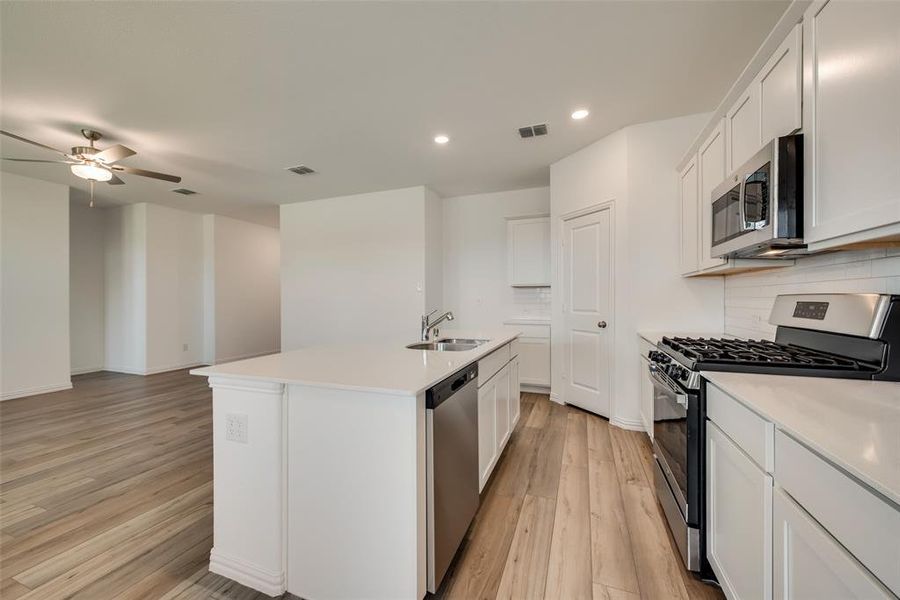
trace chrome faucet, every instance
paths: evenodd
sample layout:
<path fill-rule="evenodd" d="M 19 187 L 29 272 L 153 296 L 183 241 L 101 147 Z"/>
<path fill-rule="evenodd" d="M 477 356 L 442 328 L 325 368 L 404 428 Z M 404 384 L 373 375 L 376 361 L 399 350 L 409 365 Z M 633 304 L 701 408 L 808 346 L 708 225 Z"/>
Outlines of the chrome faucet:
<path fill-rule="evenodd" d="M 452 311 L 448 311 L 438 317 L 433 322 L 429 318 L 438 311 L 436 309 L 421 317 L 421 341 L 429 341 L 432 333 L 438 333 L 437 325 L 446 320 L 451 322 L 454 318 Z"/>

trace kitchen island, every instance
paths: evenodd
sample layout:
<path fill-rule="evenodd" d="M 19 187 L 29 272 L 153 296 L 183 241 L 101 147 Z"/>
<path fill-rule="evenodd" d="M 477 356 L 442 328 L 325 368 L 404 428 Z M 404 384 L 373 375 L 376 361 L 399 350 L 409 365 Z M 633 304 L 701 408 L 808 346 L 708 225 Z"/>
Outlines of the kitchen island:
<path fill-rule="evenodd" d="M 479 412 L 478 433 L 480 487 L 487 480 L 518 416 L 518 375 L 507 379 L 509 389 L 498 396 L 496 381 L 514 360 L 518 331 L 509 329 L 485 331 L 446 331 L 442 336 L 488 340 L 473 349 L 462 351 L 433 351 L 406 349 L 407 341 L 308 348 L 194 370 L 190 373 L 208 377 L 213 391 L 214 497 L 214 543 L 210 558 L 210 570 L 275 597 L 286 591 L 304 598 L 422 598 L 426 591 L 426 390 L 463 368 L 478 361 Z M 514 397 L 515 409 L 500 408 L 497 399 Z"/>

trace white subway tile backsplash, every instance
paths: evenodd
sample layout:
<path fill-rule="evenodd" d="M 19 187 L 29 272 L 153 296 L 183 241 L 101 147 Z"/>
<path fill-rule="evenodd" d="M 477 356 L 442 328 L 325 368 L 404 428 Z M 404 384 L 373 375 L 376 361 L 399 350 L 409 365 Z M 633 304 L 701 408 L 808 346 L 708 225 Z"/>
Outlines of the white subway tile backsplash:
<path fill-rule="evenodd" d="M 550 318 L 551 314 L 551 288 L 547 287 L 523 288 L 513 288 L 512 305 L 513 317 L 546 318 Z"/>
<path fill-rule="evenodd" d="M 837 252 L 798 259 L 794 265 L 786 268 L 752 273 L 742 273 L 725 277 L 725 333 L 742 337 L 774 339 L 775 328 L 767 323 L 775 297 L 780 294 L 825 293 L 889 293 L 900 294 L 900 248 Z"/>

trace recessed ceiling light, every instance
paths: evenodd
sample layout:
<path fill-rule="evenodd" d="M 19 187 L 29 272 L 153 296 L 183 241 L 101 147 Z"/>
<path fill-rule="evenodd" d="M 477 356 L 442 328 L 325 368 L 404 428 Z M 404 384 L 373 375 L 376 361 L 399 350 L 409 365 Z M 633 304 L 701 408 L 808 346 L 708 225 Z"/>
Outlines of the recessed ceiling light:
<path fill-rule="evenodd" d="M 434 141 L 435 143 L 440 144 L 445 144 L 449 142 L 449 137 L 445 135 L 442 134 L 440 135 L 435 136 Z"/>
<path fill-rule="evenodd" d="M 571 118 L 575 120 L 580 120 L 585 118 L 589 115 L 589 111 L 586 109 L 578 109 L 571 114 Z"/>

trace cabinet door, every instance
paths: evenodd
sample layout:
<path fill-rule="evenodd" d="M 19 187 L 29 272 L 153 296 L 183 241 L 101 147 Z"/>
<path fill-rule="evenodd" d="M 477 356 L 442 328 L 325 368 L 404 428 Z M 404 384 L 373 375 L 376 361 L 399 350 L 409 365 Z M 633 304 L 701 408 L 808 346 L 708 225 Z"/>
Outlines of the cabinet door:
<path fill-rule="evenodd" d="M 497 457 L 496 420 L 497 388 L 497 377 L 493 377 L 478 390 L 478 443 L 479 465 L 479 492 L 483 489 L 489 478 Z"/>
<path fill-rule="evenodd" d="M 805 13 L 803 25 L 805 156 L 805 237 L 809 243 L 857 233 L 852 242 L 873 238 L 880 232 L 864 230 L 900 223 L 900 67 L 900 2 L 863 1 L 859 2 L 815 2 Z"/>
<path fill-rule="evenodd" d="M 801 128 L 802 120 L 801 108 L 802 68 L 801 54 L 802 48 L 802 25 L 798 23 L 764 67 L 758 77 L 760 100 L 761 144 L 765 144 L 778 137 L 789 134 Z"/>
<path fill-rule="evenodd" d="M 510 286 L 550 286 L 550 220 L 548 216 L 532 218 L 510 219 L 507 223 L 508 267 L 508 278 Z"/>
<path fill-rule="evenodd" d="M 519 358 L 517 357 L 510 362 L 509 393 L 509 401 L 510 431 L 514 430 L 520 414 L 520 380 L 519 375 L 520 367 Z"/>
<path fill-rule="evenodd" d="M 727 260 L 723 258 L 711 256 L 712 234 L 712 191 L 726 179 L 725 132 L 725 122 L 723 118 L 719 125 L 701 145 L 698 153 L 699 185 L 699 241 L 699 270 L 704 270 L 725 264 Z"/>
<path fill-rule="evenodd" d="M 501 453 L 510 435 L 510 404 L 509 400 L 510 392 L 510 365 L 508 364 L 494 377 L 497 379 L 496 386 L 496 401 L 495 405 L 496 415 L 495 423 L 496 431 L 495 440 L 496 438 L 497 448 L 496 452 L 497 456 Z"/>
<path fill-rule="evenodd" d="M 681 269 L 682 274 L 688 274 L 697 271 L 699 258 L 698 251 L 698 178 L 697 161 L 694 157 L 680 174 L 680 193 Z"/>
<path fill-rule="evenodd" d="M 778 488 L 774 495 L 774 597 L 778 600 L 833 599 L 846 600 L 892 598 L 891 594 L 878 582 L 813 519 L 783 491 Z"/>
<path fill-rule="evenodd" d="M 772 478 L 759 467 L 722 432 L 712 421 L 707 422 L 707 557 L 729 599 L 735 600 L 771 599 L 772 595 Z"/>
<path fill-rule="evenodd" d="M 641 359 L 641 379 L 640 383 L 641 405 L 640 411 L 643 424 L 647 433 L 652 441 L 653 437 L 653 422 L 654 390 L 652 381 L 649 372 L 649 361 L 642 356 Z"/>
<path fill-rule="evenodd" d="M 759 106 L 759 87 L 753 82 L 749 87 L 738 99 L 732 108 L 726 113 L 726 150 L 727 172 L 731 173 L 754 155 L 761 147 L 761 138 Z"/>
<path fill-rule="evenodd" d="M 550 340 L 546 338 L 540 338 L 520 337 L 519 341 L 520 381 L 525 384 L 540 386 L 550 386 Z"/>

